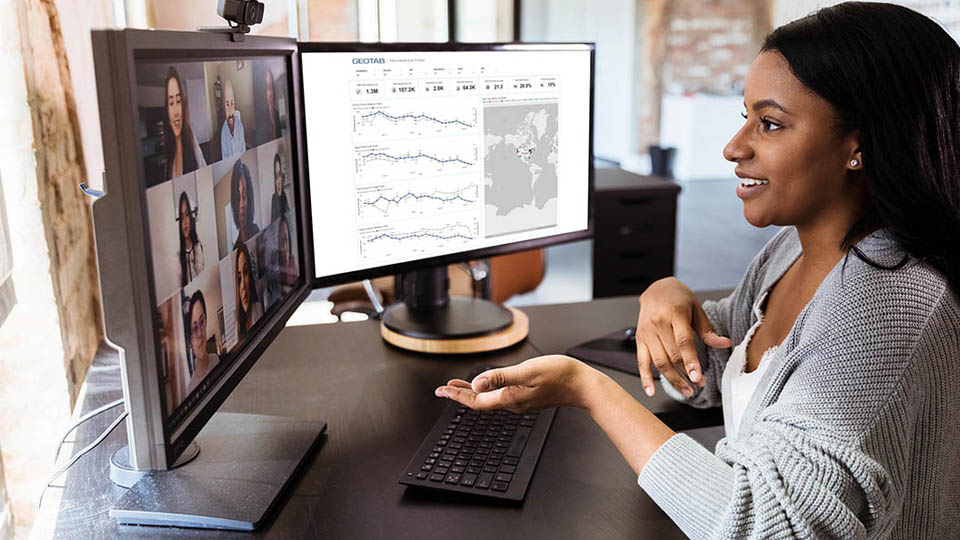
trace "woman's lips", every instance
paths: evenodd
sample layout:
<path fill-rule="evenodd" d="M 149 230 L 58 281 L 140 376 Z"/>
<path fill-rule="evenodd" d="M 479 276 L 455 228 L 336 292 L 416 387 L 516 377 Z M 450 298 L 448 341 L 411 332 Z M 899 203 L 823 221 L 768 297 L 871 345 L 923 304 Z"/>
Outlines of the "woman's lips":
<path fill-rule="evenodd" d="M 746 199 L 756 196 L 766 190 L 769 185 L 769 181 L 764 179 L 759 179 L 743 178 L 738 184 L 736 190 L 737 196 L 742 199 Z"/>

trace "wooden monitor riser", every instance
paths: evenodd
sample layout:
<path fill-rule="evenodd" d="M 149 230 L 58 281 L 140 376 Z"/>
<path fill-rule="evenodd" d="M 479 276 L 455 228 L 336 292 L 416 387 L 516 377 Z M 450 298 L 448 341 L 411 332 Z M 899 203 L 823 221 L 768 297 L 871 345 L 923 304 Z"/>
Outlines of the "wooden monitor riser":
<path fill-rule="evenodd" d="M 509 347 L 521 341 L 527 337 L 529 330 L 529 320 L 525 313 L 512 307 L 504 306 L 513 314 L 513 323 L 505 329 L 496 333 L 478 337 L 461 339 L 432 339 L 414 338 L 394 332 L 381 323 L 381 335 L 384 340 L 397 347 L 412 351 L 433 354 L 466 354 L 493 351 Z"/>

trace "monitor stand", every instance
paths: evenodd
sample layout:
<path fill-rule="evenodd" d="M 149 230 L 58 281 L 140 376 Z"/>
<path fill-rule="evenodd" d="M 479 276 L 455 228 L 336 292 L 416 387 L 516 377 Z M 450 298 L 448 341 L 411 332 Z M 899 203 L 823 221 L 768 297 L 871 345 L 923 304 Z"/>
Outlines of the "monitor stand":
<path fill-rule="evenodd" d="M 273 416 L 225 412 L 217 412 L 195 439 L 200 452 L 186 463 L 166 471 L 131 472 L 127 447 L 123 447 L 111 460 L 111 478 L 131 480 L 134 473 L 140 473 L 140 477 L 109 511 L 120 525 L 151 525 L 252 531 L 259 528 L 303 467 L 317 446 L 326 428 L 326 422 Z"/>
<path fill-rule="evenodd" d="M 522 341 L 528 334 L 529 325 L 527 317 L 523 312 L 482 299 L 449 296 L 449 282 L 446 266 L 410 273 L 402 279 L 403 287 L 397 287 L 397 296 L 402 299 L 384 311 L 381 327 L 381 334 L 384 339 L 395 346 L 419 352 L 447 354 L 475 353 L 501 349 Z"/>

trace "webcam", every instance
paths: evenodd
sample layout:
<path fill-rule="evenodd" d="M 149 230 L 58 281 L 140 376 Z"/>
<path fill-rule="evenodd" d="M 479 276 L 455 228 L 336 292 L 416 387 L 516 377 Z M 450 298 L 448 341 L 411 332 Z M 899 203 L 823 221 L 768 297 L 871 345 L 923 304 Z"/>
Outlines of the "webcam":
<path fill-rule="evenodd" d="M 264 11 L 264 4 L 256 0 L 219 0 L 217 9 L 217 13 L 231 24 L 236 24 L 242 27 L 248 27 L 262 22 Z"/>
<path fill-rule="evenodd" d="M 227 21 L 228 27 L 199 27 L 199 31 L 228 34 L 233 42 L 243 42 L 246 34 L 250 32 L 251 26 L 261 23 L 263 19 L 265 6 L 262 2 L 255 0 L 218 0 L 217 11 L 218 15 Z"/>

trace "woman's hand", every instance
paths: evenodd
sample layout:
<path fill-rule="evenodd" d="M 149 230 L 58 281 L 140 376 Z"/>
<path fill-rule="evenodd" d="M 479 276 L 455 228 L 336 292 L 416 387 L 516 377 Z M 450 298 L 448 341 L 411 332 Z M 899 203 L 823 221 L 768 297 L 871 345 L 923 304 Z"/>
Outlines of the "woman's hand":
<path fill-rule="evenodd" d="M 685 373 L 690 382 L 703 387 L 703 375 L 694 343 L 694 331 L 708 347 L 727 348 L 733 345 L 729 338 L 719 336 L 714 330 L 695 295 L 685 285 L 674 277 L 659 280 L 648 287 L 640 297 L 640 310 L 638 318 L 636 337 L 638 366 L 644 389 L 648 396 L 653 396 L 655 389 L 650 365 L 655 365 L 662 376 L 668 380 L 673 387 L 687 397 L 693 396 L 694 390 L 680 374 Z"/>
<path fill-rule="evenodd" d="M 590 377 L 596 370 L 570 357 L 562 355 L 549 355 L 534 358 L 513 366 L 488 370 L 475 377 L 472 383 L 455 378 L 434 391 L 437 396 L 449 398 L 473 409 L 482 410 L 504 409 L 514 412 L 564 406 L 587 407 L 587 388 Z"/>

